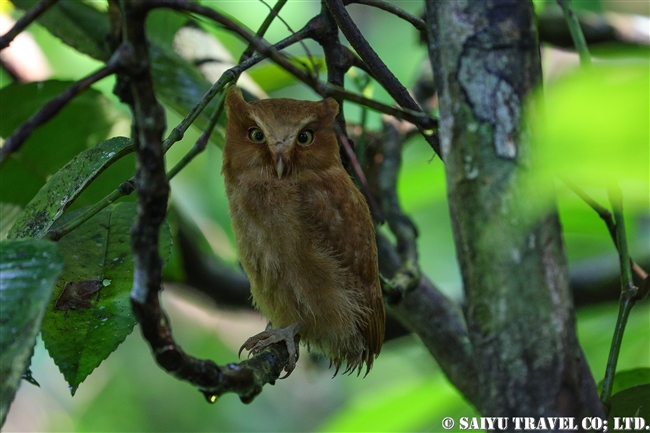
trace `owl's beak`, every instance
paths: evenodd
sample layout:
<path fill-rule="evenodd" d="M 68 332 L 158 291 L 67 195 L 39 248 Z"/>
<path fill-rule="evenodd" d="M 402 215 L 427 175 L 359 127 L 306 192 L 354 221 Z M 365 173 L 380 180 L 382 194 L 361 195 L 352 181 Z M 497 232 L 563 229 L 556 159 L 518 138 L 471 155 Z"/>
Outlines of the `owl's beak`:
<path fill-rule="evenodd" d="M 278 179 L 281 179 L 284 171 L 284 167 L 285 167 L 282 154 L 279 154 L 277 158 L 276 167 L 275 165 L 277 176 L 278 174 Z"/>

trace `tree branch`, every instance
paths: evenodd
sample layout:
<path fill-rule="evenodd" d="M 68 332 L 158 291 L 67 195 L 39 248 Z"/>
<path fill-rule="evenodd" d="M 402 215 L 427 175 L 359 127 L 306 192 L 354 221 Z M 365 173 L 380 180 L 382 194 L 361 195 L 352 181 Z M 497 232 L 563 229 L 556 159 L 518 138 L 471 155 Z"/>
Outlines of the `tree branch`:
<path fill-rule="evenodd" d="M 138 194 L 138 214 L 132 232 L 132 248 L 135 260 L 134 283 L 131 298 L 133 310 L 140 323 L 143 334 L 150 346 L 159 365 L 171 374 L 198 387 L 210 402 L 214 402 L 218 396 L 226 392 L 236 392 L 245 403 L 250 402 L 261 390 L 264 383 L 275 383 L 288 359 L 286 348 L 281 344 L 270 347 L 250 360 L 221 367 L 208 360 L 200 360 L 187 355 L 174 341 L 168 319 L 160 304 L 159 294 L 162 281 L 162 262 L 158 252 L 159 230 L 166 213 L 169 188 L 163 159 L 164 151 L 162 136 L 165 129 L 164 111 L 156 99 L 150 72 L 150 64 L 145 33 L 145 21 L 148 9 L 143 1 L 131 0 L 119 0 L 122 23 L 122 45 L 132 54 L 126 63 L 124 73 L 119 74 L 116 89 L 120 97 L 130 105 L 134 116 L 134 143 L 138 164 L 134 183 Z M 216 123 L 214 115 L 211 124 Z"/>
<path fill-rule="evenodd" d="M 617 228 L 611 213 L 608 209 L 601 205 L 597 202 L 583 190 L 567 178 L 562 178 L 565 184 L 594 210 L 604 222 L 607 228 L 611 238 L 620 255 L 620 251 L 618 241 Z M 647 272 L 630 257 L 630 264 L 635 273 L 642 279 L 646 278 L 648 276 Z"/>
<path fill-rule="evenodd" d="M 223 91 L 216 107 L 208 122 L 208 124 L 189 152 L 167 173 L 167 179 L 170 180 L 191 162 L 196 156 L 204 150 L 207 145 L 209 138 L 217 124 L 219 119 L 223 113 L 224 109 L 225 91 Z"/>
<path fill-rule="evenodd" d="M 397 194 L 397 184 L 398 176 L 401 166 L 401 160 L 402 140 L 398 131 L 392 123 L 387 121 L 383 123 L 383 136 L 382 145 L 378 152 L 382 155 L 378 177 L 380 193 L 382 200 L 382 208 L 389 226 L 397 241 L 396 249 L 401 259 L 402 265 L 391 280 L 391 286 L 397 293 L 392 294 L 402 297 L 406 292 L 418 284 L 421 278 L 416 240 L 418 235 L 417 228 L 410 218 L 402 211 Z"/>
<path fill-rule="evenodd" d="M 117 50 L 104 67 L 84 78 L 76 82 L 59 95 L 44 105 L 40 110 L 24 123 L 19 126 L 6 140 L 0 151 L 0 166 L 6 161 L 10 154 L 18 151 L 27 139 L 37 127 L 47 122 L 57 114 L 75 97 L 82 92 L 90 87 L 94 83 L 114 73 L 120 69 L 124 56 L 124 50 Z"/>
<path fill-rule="evenodd" d="M 558 216 L 553 207 L 542 213 L 530 212 L 530 198 L 522 189 L 519 180 L 528 169 L 532 145 L 528 133 L 521 125 L 524 102 L 541 81 L 541 69 L 532 2 L 509 1 L 496 2 L 427 2 L 427 21 L 430 27 L 429 53 L 434 68 L 440 104 L 441 139 L 453 233 L 467 302 L 466 317 L 478 380 L 480 412 L 490 416 L 603 416 L 602 406 L 598 403 L 596 387 L 577 340 L 567 265 Z"/>
<path fill-rule="evenodd" d="M 14 25 L 9 31 L 0 37 L 0 50 L 2 50 L 9 46 L 15 37 L 25 29 L 25 28 L 39 17 L 59 0 L 41 0 L 32 8 L 27 11 Z"/>
<path fill-rule="evenodd" d="M 457 306 L 436 288 L 434 284 L 420 272 L 415 241 L 418 232 L 411 220 L 402 212 L 396 192 L 396 182 L 401 164 L 402 137 L 389 121 L 380 133 L 369 133 L 366 158 L 369 164 L 365 168 L 369 182 L 376 196 L 382 199 L 381 204 L 390 228 L 397 239 L 397 245 L 393 245 L 380 230 L 376 235 L 380 274 L 390 282 L 383 281 L 382 287 L 388 307 L 389 317 L 394 317 L 408 329 L 418 335 L 440 366 L 452 384 L 457 387 L 467 400 L 478 407 L 480 403 L 476 368 L 474 364 L 473 352 L 463 314 Z"/>
<path fill-rule="evenodd" d="M 265 59 L 264 55 L 256 54 L 243 62 L 226 71 L 222 75 L 201 98 L 193 108 L 177 126 L 173 128 L 169 135 L 163 142 L 163 147 L 165 152 L 170 149 L 172 145 L 182 139 L 186 131 L 212 100 L 229 83 L 236 80 L 241 73 Z M 57 240 L 64 236 L 103 209 L 120 198 L 131 194 L 134 190 L 134 177 L 121 183 L 118 187 L 101 200 L 66 224 L 48 233 L 50 239 Z M 301 30 L 279 42 L 275 45 L 276 49 L 281 49 L 309 36 L 319 28 L 320 24 L 318 20 L 311 20 Z M 187 162 L 200 152 L 200 148 L 194 147 L 192 151 L 195 155 L 187 156 Z"/>
<path fill-rule="evenodd" d="M 414 101 L 408 96 L 412 102 L 409 107 L 397 101 L 406 110 L 399 110 L 357 95 L 353 96 L 335 86 L 330 86 L 305 72 L 292 63 L 287 57 L 267 42 L 256 38 L 252 32 L 238 25 L 231 20 L 212 9 L 184 0 L 150 0 L 146 3 L 148 8 L 163 7 L 174 10 L 195 13 L 214 21 L 237 34 L 254 46 L 257 52 L 266 56 L 314 90 L 324 98 L 329 96 L 342 97 L 380 111 L 409 121 L 417 125 L 423 132 L 427 141 L 432 140 L 432 134 L 431 130 L 437 128 L 437 121 L 422 112 Z"/>
<path fill-rule="evenodd" d="M 462 313 L 453 302 L 446 297 L 426 276 L 422 275 L 417 285 L 402 295 L 396 303 L 389 304 L 388 311 L 413 333 L 417 334 L 439 365 L 449 380 L 474 407 L 480 407 L 480 395 L 476 368 L 474 364 L 473 351 L 464 319 Z M 384 235 L 378 232 L 377 239 L 379 254 L 379 264 L 382 275 L 392 278 L 403 265 L 401 260 L 394 247 Z"/>
<path fill-rule="evenodd" d="M 557 0 L 557 2 L 562 9 L 569 29 L 576 49 L 579 55 L 580 61 L 583 66 L 587 66 L 591 64 L 591 58 L 585 37 L 580 26 L 580 22 L 572 9 L 570 5 L 570 0 Z"/>
<path fill-rule="evenodd" d="M 256 34 L 257 39 L 262 39 L 273 21 L 278 15 L 280 11 L 284 6 L 288 0 L 278 0 L 275 6 L 271 10 L 261 25 Z M 255 46 L 250 43 L 246 50 L 241 55 L 238 63 L 241 63 L 246 60 L 254 54 L 255 50 Z"/>
<path fill-rule="evenodd" d="M 418 31 L 426 33 L 428 30 L 424 20 L 411 14 L 400 8 L 383 0 L 344 0 L 344 5 L 355 4 L 360 4 L 374 7 L 390 13 L 406 21 L 414 26 Z"/>
<path fill-rule="evenodd" d="M 408 91 L 398 80 L 367 42 L 349 15 L 342 1 L 343 0 L 323 0 L 330 12 L 336 21 L 341 30 L 355 50 L 373 73 L 373 75 L 401 107 L 416 112 L 423 112 L 419 106 L 410 95 Z M 433 133 L 430 129 L 437 128 L 437 121 L 435 125 L 430 124 L 429 127 L 420 124 L 416 124 L 426 140 L 435 150 Z"/>
<path fill-rule="evenodd" d="M 609 189 L 608 193 L 614 214 L 616 234 L 617 246 L 619 252 L 621 293 L 619 304 L 619 311 L 613 336 L 602 387 L 601 398 L 603 405 L 609 409 L 617 363 L 625 329 L 630 312 L 636 302 L 638 289 L 633 282 L 629 256 L 628 251 L 627 239 L 624 221 L 622 198 L 620 188 L 617 186 Z"/>

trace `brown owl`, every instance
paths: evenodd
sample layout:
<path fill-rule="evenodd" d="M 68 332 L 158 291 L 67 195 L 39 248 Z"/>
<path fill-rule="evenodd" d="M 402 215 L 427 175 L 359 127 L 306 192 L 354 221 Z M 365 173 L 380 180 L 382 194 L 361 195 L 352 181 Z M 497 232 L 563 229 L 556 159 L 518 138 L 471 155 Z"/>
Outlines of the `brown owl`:
<path fill-rule="evenodd" d="M 267 330 L 248 339 L 242 347 L 254 353 L 271 344 L 285 340 L 290 356 L 286 369 L 287 375 L 294 369 L 299 354 L 294 339 L 297 333 L 310 350 L 314 349 L 328 356 L 337 371 L 346 362 L 346 372 L 360 371 L 365 363 L 367 375 L 383 344 L 385 325 L 385 313 L 380 285 L 373 225 L 366 201 L 342 166 L 333 123 L 339 107 L 333 99 L 315 102 L 286 99 L 269 99 L 247 103 L 235 86 L 228 91 L 225 101 L 228 118 L 222 168 L 233 227 L 242 265 L 250 280 L 254 305 L 270 322 Z"/>

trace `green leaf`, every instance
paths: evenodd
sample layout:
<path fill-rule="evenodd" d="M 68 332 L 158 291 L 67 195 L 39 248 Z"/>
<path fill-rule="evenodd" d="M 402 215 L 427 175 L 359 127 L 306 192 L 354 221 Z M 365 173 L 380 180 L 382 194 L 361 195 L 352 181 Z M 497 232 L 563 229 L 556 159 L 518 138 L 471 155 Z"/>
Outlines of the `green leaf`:
<path fill-rule="evenodd" d="M 58 242 L 65 259 L 65 269 L 57 283 L 43 323 L 43 340 L 46 348 L 67 381 L 73 395 L 81 382 L 117 348 L 132 331 L 136 321 L 131 309 L 130 300 L 134 265 L 130 245 L 130 229 L 135 217 L 137 207 L 136 203 L 120 203 L 106 208 Z M 171 249 L 171 235 L 168 227 L 165 223 L 161 230 L 160 250 L 163 261 L 167 262 Z"/>
<path fill-rule="evenodd" d="M 88 89 L 74 99 L 46 124 L 36 128 L 23 145 L 20 151 L 10 157 L 0 171 L 0 201 L 13 203 L 24 206 L 30 201 L 51 176 L 78 154 L 108 137 L 115 123 L 127 121 L 127 116 L 117 109 L 109 99 L 95 89 Z M 52 80 L 43 82 L 24 84 L 13 84 L 0 89 L 0 119 L 0 136 L 7 137 L 20 125 L 27 120 L 45 104 L 69 87 L 73 82 Z"/>
<path fill-rule="evenodd" d="M 123 137 L 117 137 L 101 142 L 92 148 L 81 152 L 53 176 L 41 189 L 24 210 L 9 233 L 9 238 L 25 238 L 29 237 L 38 238 L 42 237 L 69 206 L 94 179 L 111 164 L 123 156 L 133 151 L 131 139 Z"/>
<path fill-rule="evenodd" d="M 10 229 L 13 225 L 20 214 L 22 210 L 20 206 L 9 203 L 0 202 L 0 240 L 3 240 L 7 238 L 7 235 Z"/>
<path fill-rule="evenodd" d="M 54 283 L 63 268 L 63 261 L 56 244 L 42 240 L 12 240 L 0 242 L 0 427 L 4 422 L 6 415 L 22 377 L 29 365 L 36 339 Z"/>
<path fill-rule="evenodd" d="M 615 374 L 613 386 L 612 390 L 612 394 L 616 394 L 618 392 L 634 386 L 645 384 L 650 384 L 650 368 L 637 368 L 618 372 Z M 598 388 L 599 394 L 602 389 L 603 381 L 599 381 Z"/>
<path fill-rule="evenodd" d="M 640 418 L 644 419 L 636 422 L 645 422 L 645 426 L 650 426 L 650 383 L 634 386 L 625 389 L 613 395 L 610 402 L 611 406 L 609 414 L 609 426 L 615 426 L 614 418 L 627 417 Z M 642 430 L 644 425 L 640 425 Z"/>
<path fill-rule="evenodd" d="M 299 82 L 297 78 L 275 63 L 266 63 L 254 68 L 249 71 L 251 78 L 259 84 L 267 93 L 279 90 L 295 84 Z M 305 56 L 297 56 L 291 58 L 291 62 L 297 66 L 305 70 L 305 65 L 309 65 L 311 70 L 315 69 L 320 72 L 328 70 L 323 56 L 312 56 L 312 58 Z"/>
<path fill-rule="evenodd" d="M 53 34 L 61 39 L 65 43 L 97 60 L 105 61 L 110 57 L 111 53 L 107 42 L 110 30 L 108 15 L 80 1 L 70 2 L 59 2 L 38 18 L 39 23 L 43 25 Z M 34 6 L 34 0 L 12 0 L 13 4 L 20 9 L 27 10 Z"/>
<path fill-rule="evenodd" d="M 47 28 L 50 32 L 75 49 L 96 59 L 105 61 L 111 56 L 105 43 L 109 30 L 108 25 L 109 21 L 108 14 L 83 3 L 76 2 L 58 2 L 39 18 L 38 22 Z M 168 46 L 162 46 L 154 41 L 150 41 L 149 47 L 152 64 L 151 69 L 156 92 L 164 104 L 184 117 L 207 91 L 211 85 L 195 67 L 178 55 Z M 162 16 L 156 16 L 154 22 L 148 27 L 156 32 L 155 39 L 161 42 L 170 40 L 170 35 L 162 32 L 160 22 Z M 216 103 L 214 99 L 196 120 L 196 126 L 203 129 L 206 125 Z M 33 2 L 29 0 L 12 0 L 14 4 L 23 9 L 33 7 Z M 223 143 L 223 134 L 212 134 L 210 140 L 221 147 Z M 225 125 L 225 115 L 221 121 L 221 126 Z M 177 24 L 176 20 L 171 20 L 173 27 Z M 91 118 L 88 114 L 80 118 Z"/>
<path fill-rule="evenodd" d="M 629 61 L 628 65 L 623 63 L 595 65 L 564 76 L 538 94 L 535 102 L 528 111 L 528 122 L 531 126 L 536 147 L 533 161 L 537 164 L 530 187 L 529 196 L 549 198 L 554 194 L 554 184 L 547 180 L 555 175 L 570 179 L 581 187 L 610 188 L 614 183 L 622 187 L 627 210 L 646 210 L 648 205 L 648 185 L 650 126 L 650 109 L 647 96 L 650 92 L 650 68 L 647 61 Z"/>
<path fill-rule="evenodd" d="M 171 50 L 163 48 L 154 44 L 150 44 L 151 68 L 155 91 L 163 103 L 183 117 L 185 117 L 211 87 L 210 83 L 205 79 L 197 69 Z M 204 128 L 210 116 L 215 109 L 218 98 L 215 97 L 199 115 L 194 124 L 197 128 Z M 212 134 L 211 139 L 222 148 L 223 140 L 222 134 Z M 219 125 L 225 126 L 225 116 L 221 117 Z"/>
<path fill-rule="evenodd" d="M 326 422 L 316 430 L 320 432 L 376 432 L 433 431 L 432 426 L 440 427 L 443 416 L 456 416 L 450 408 L 457 404 L 461 399 L 456 390 L 446 383 L 443 375 L 438 373 L 430 377 L 409 381 L 360 395 L 343 407 L 341 411 L 328 418 Z"/>

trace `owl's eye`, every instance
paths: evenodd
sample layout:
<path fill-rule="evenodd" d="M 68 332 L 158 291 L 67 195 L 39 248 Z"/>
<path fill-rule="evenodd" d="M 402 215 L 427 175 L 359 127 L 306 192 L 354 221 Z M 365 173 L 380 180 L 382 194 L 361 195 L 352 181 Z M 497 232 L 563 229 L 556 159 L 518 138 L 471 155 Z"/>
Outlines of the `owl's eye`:
<path fill-rule="evenodd" d="M 302 130 L 298 135 L 296 139 L 297 143 L 304 146 L 310 145 L 313 141 L 314 139 L 313 132 L 309 130 Z"/>
<path fill-rule="evenodd" d="M 261 129 L 257 127 L 254 127 L 249 129 L 248 133 L 248 137 L 252 142 L 257 143 L 262 143 L 265 141 L 265 137 L 264 133 Z"/>

